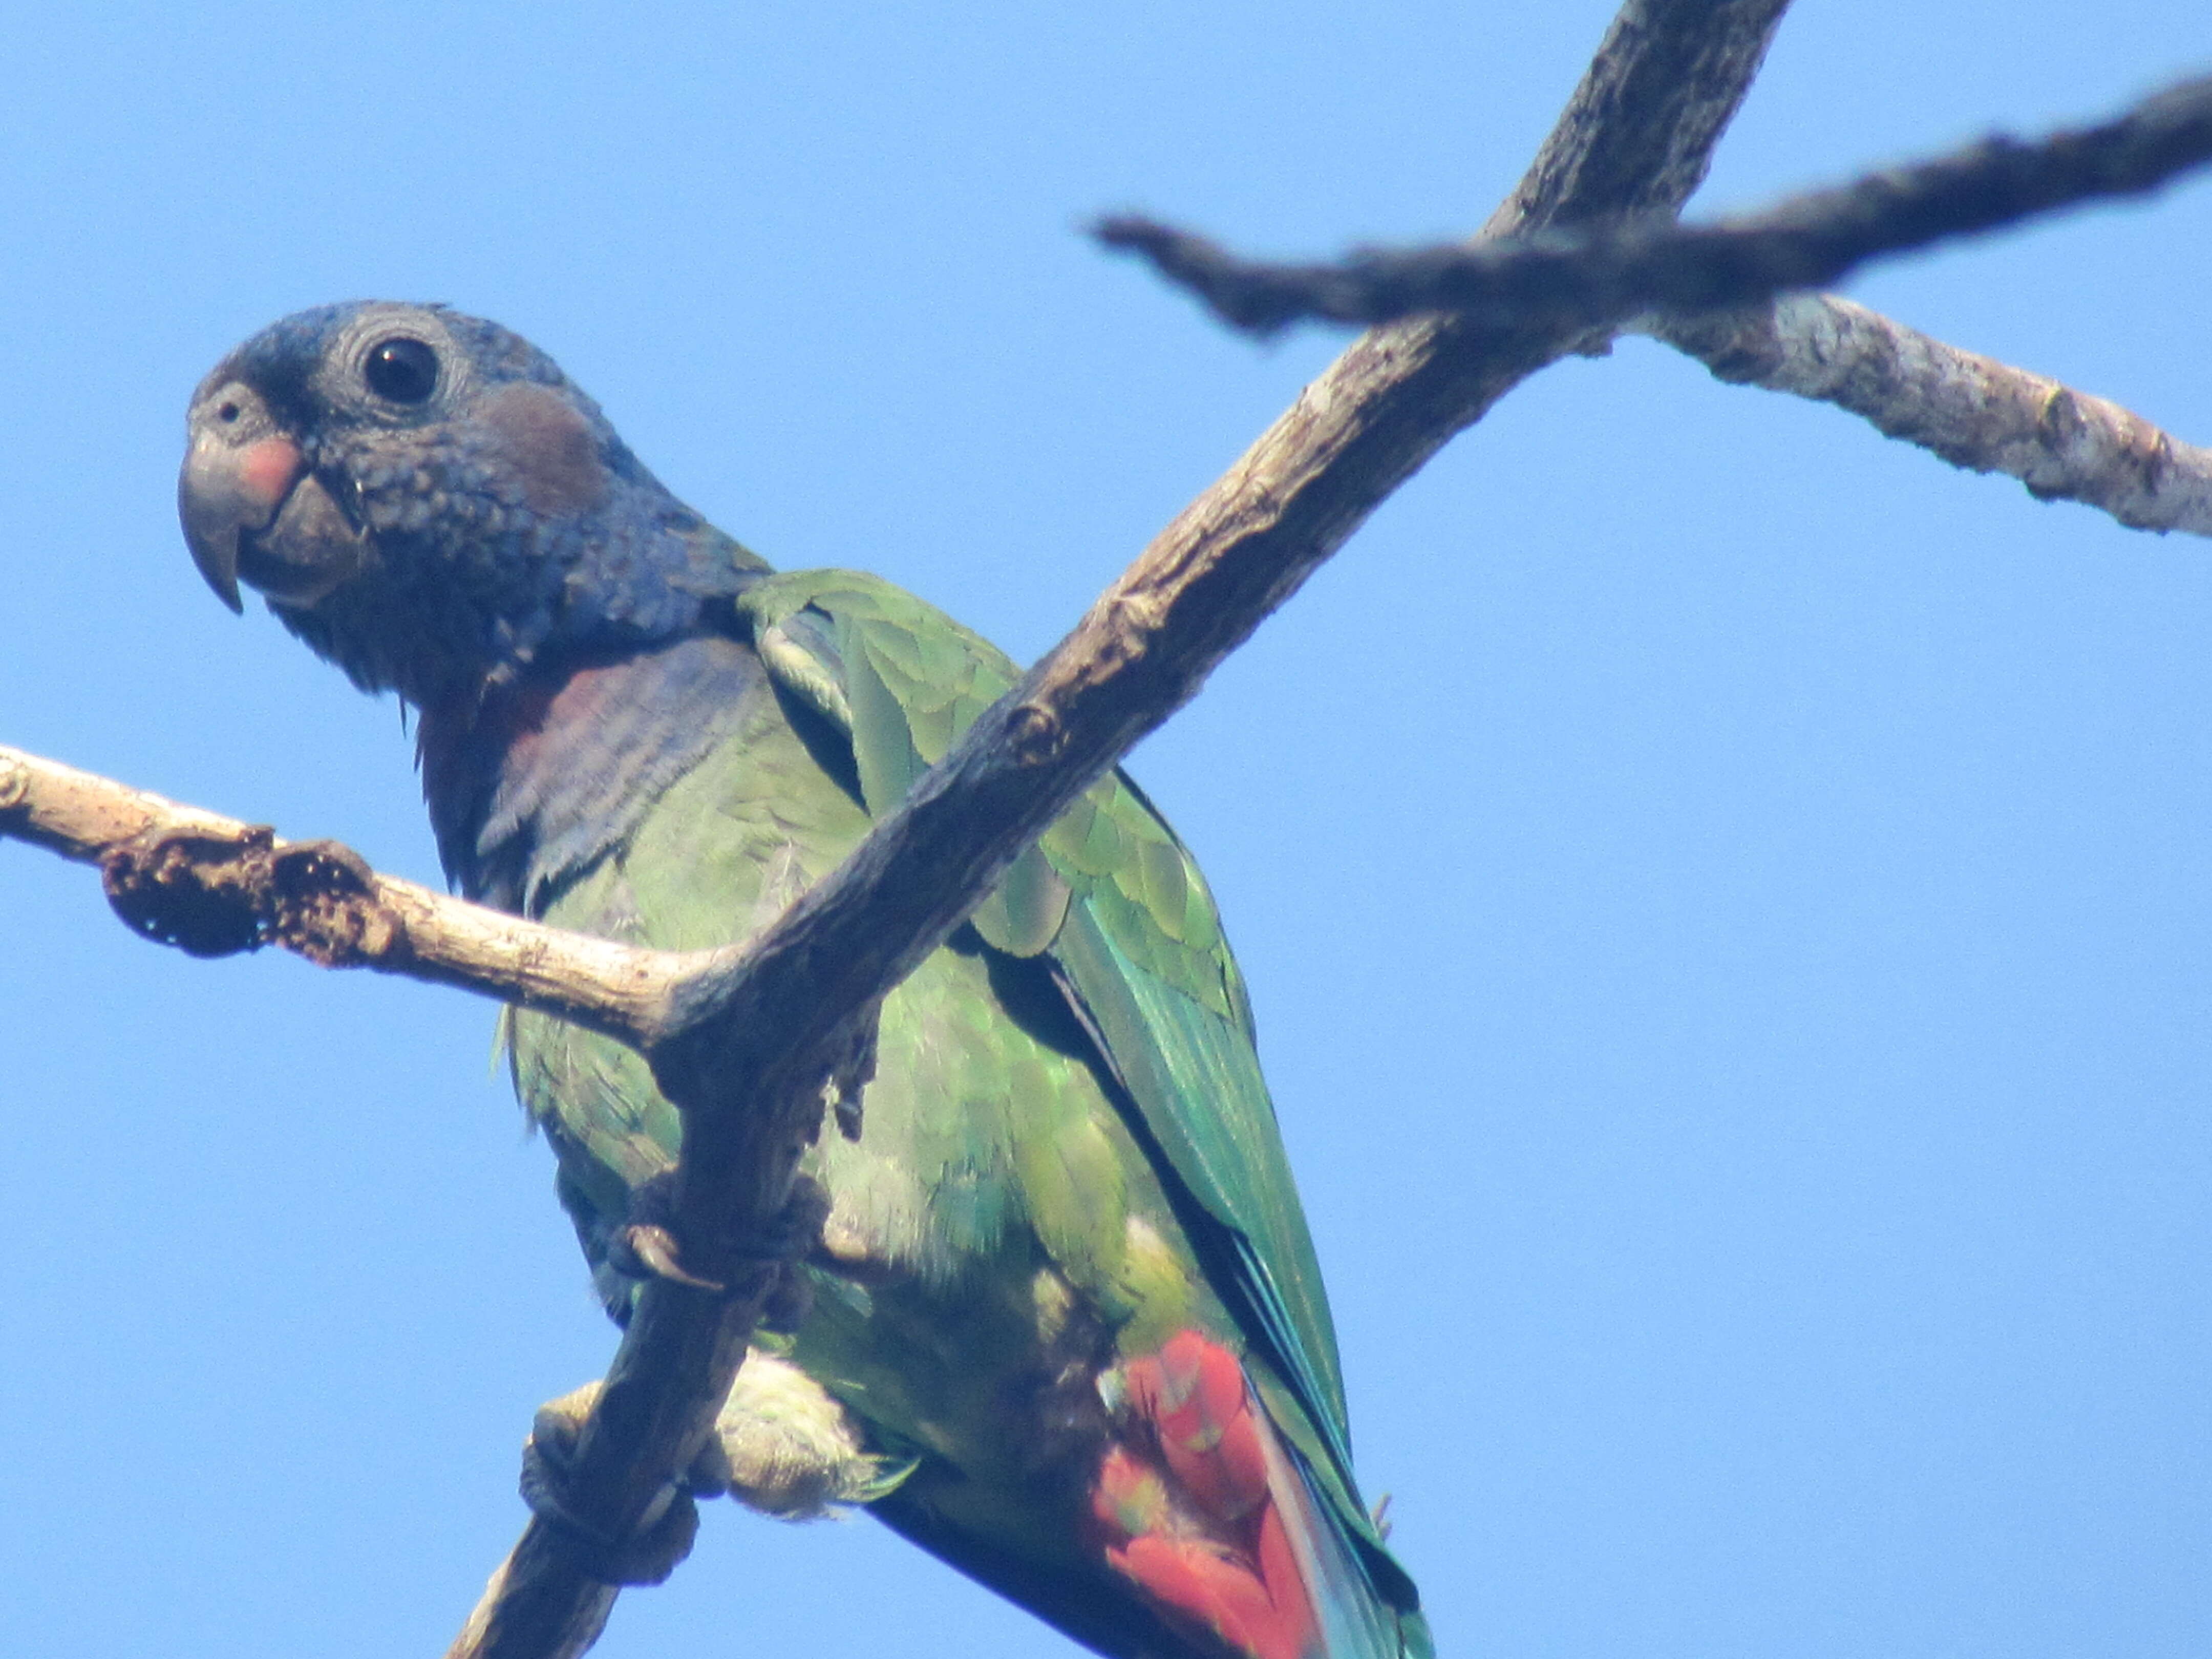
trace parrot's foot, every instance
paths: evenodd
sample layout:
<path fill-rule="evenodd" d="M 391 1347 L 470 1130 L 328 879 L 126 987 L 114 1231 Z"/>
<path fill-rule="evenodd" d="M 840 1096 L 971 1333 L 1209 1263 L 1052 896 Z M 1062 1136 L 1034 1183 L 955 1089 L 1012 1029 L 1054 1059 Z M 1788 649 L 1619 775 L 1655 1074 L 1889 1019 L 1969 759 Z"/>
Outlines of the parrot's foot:
<path fill-rule="evenodd" d="M 655 1584 L 665 1581 L 691 1550 L 698 1526 L 698 1514 L 690 1490 L 681 1485 L 672 1490 L 658 1519 L 629 1538 L 611 1537 L 577 1516 L 568 1493 L 577 1437 L 601 1386 L 595 1382 L 539 1409 L 525 1446 L 520 1493 L 538 1519 L 544 1522 L 579 1570 L 601 1583 L 617 1586 Z"/>
<path fill-rule="evenodd" d="M 822 1518 L 838 1506 L 868 1503 L 890 1494 L 912 1471 L 914 1462 L 871 1452 L 864 1429 L 842 1405 L 796 1365 L 775 1354 L 752 1346 L 716 1419 L 714 1436 L 681 1478 L 681 1506 L 690 1508 L 689 1499 L 730 1496 L 759 1513 L 793 1522 Z M 603 1387 L 596 1380 L 539 1408 L 525 1455 L 525 1495 L 534 1510 L 568 1539 L 580 1528 L 562 1500 L 562 1477 L 583 1423 Z M 611 1565 L 656 1568 L 662 1577 L 683 1557 L 681 1549 L 664 1560 L 650 1550 L 618 1557 Z"/>
<path fill-rule="evenodd" d="M 683 1265 L 674 1230 L 675 1175 L 673 1169 L 660 1171 L 631 1188 L 626 1220 L 607 1235 L 608 1263 L 627 1277 L 640 1279 L 655 1278 L 716 1294 L 723 1293 L 726 1288 L 721 1282 L 696 1275 Z"/>
<path fill-rule="evenodd" d="M 703 1498 L 725 1490 L 749 1508 L 783 1521 L 799 1522 L 821 1518 L 837 1506 L 868 1503 L 890 1494 L 913 1469 L 913 1460 L 888 1457 L 868 1450 L 864 1430 L 840 1402 L 792 1362 L 757 1347 L 750 1351 L 716 1421 L 714 1438 L 694 1466 L 690 1488 Z M 709 1468 L 720 1477 L 718 1484 L 707 1484 Z"/>
<path fill-rule="evenodd" d="M 803 1175 L 795 1176 L 789 1198 L 775 1218 L 738 1254 L 740 1268 L 766 1270 L 775 1276 L 767 1293 L 761 1323 L 774 1330 L 794 1330 L 811 1309 L 811 1291 L 801 1263 L 817 1248 L 830 1207 L 827 1194 L 818 1183 Z M 657 1278 L 717 1295 L 749 1294 L 750 1273 L 741 1273 L 734 1284 L 705 1278 L 685 1267 L 673 1228 L 674 1174 L 672 1170 L 656 1175 L 633 1188 L 627 1220 L 608 1236 L 608 1261 L 617 1271 L 634 1279 Z"/>

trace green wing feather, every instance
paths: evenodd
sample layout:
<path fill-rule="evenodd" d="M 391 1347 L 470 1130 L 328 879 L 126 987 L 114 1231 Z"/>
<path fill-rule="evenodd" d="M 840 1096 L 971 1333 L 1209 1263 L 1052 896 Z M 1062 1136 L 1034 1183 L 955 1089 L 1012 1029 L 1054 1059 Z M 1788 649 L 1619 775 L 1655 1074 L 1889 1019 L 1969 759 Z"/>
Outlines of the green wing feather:
<path fill-rule="evenodd" d="M 1118 771 L 1091 789 L 1018 863 L 971 919 L 988 944 L 1018 956 L 1047 955 L 1143 1120 L 1142 1127 L 1194 1203 L 1216 1224 L 1231 1300 L 1242 1304 L 1264 1364 L 1257 1373 L 1272 1413 L 1302 1455 L 1340 1520 L 1383 1576 L 1403 1582 L 1355 1494 L 1335 1338 L 1314 1254 L 1256 1057 L 1249 1001 L 1198 867 L 1140 792 Z M 1019 675 L 1015 665 L 989 643 L 913 596 L 865 574 L 831 570 L 772 575 L 739 599 L 762 659 L 786 689 L 849 732 L 866 806 L 880 816 Z"/>

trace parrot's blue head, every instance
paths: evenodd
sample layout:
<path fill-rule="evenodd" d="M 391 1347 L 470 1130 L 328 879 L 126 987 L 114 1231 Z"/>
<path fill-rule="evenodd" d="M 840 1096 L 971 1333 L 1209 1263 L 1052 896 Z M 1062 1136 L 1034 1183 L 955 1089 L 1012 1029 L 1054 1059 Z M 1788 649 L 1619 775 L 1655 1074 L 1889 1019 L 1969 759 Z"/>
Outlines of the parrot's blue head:
<path fill-rule="evenodd" d="M 476 696 L 552 653 L 623 649 L 682 635 L 765 566 L 673 497 L 632 454 L 597 407 L 541 350 L 497 325 L 439 307 L 371 301 L 317 307 L 284 319 L 239 346 L 192 396 L 179 505 L 199 571 L 234 610 L 241 581 L 262 592 L 287 625 L 368 690 L 394 690 L 420 706 Z"/>

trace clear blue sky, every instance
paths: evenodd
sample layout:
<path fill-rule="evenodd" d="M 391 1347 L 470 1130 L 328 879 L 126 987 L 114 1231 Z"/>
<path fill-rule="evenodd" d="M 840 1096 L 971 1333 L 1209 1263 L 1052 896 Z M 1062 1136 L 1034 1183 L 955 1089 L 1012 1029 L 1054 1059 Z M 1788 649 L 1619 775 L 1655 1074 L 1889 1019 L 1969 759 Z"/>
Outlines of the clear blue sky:
<path fill-rule="evenodd" d="M 1835 412 L 1723 386 L 1660 348 L 1634 344 L 1545 374 L 1450 447 L 1133 763 L 1210 871 L 1253 985 L 1266 1058 L 1335 1299 L 1365 1483 L 1386 1492 L 1448 1656 L 2142 1659 L 2212 1650 L 2212 1221 L 2211 552 L 1952 471 Z M 10 18 L 0 63 L 0 331 L 11 392 L 0 465 L 11 510 L 0 738 L 436 878 L 396 709 L 359 697 L 258 611 L 235 620 L 201 588 L 173 522 L 184 398 L 222 351 L 278 313 L 339 297 L 443 299 L 508 322 L 552 350 L 675 489 L 776 562 L 878 569 L 1032 657 L 1337 348 L 1318 334 L 1255 349 L 1074 234 L 1088 214 L 1139 205 L 1285 253 L 1471 228 L 1518 174 L 1604 27 L 1605 0 L 1537 4 L 31 8 Z M 599 1371 L 612 1346 L 472 1000 L 264 958 L 203 965 L 128 939 L 84 871 L 0 847 L 0 1196 L 12 1257 L 0 1334 L 0 1644 L 27 1655 L 383 1655 L 439 1652 L 520 1523 L 516 1450 L 535 1404 Z M 2091 116 L 2212 56 L 2203 0 L 1803 0 L 1717 165 L 1705 204 L 1737 205 L 1977 134 Z M 1856 294 L 1955 342 L 2045 370 L 2212 441 L 2212 183 L 1870 276 Z M 1066 1644 L 865 1522 L 788 1530 L 718 1505 L 673 1583 L 624 1597 L 603 1654 L 1031 1655 Z"/>

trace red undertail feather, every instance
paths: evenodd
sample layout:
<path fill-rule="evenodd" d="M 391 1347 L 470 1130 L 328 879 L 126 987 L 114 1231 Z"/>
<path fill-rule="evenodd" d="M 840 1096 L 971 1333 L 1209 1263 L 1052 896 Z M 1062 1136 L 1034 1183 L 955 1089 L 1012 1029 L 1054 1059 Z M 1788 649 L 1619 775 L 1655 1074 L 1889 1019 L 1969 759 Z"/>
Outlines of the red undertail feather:
<path fill-rule="evenodd" d="M 1249 1659 L 1306 1659 L 1319 1650 L 1312 1595 L 1291 1545 L 1285 1519 L 1304 1510 L 1292 1495 L 1277 1492 L 1270 1476 L 1295 1480 L 1235 1354 L 1195 1331 L 1180 1331 L 1157 1352 L 1122 1366 L 1121 1393 L 1128 1423 L 1127 1439 L 1106 1451 L 1093 1487 L 1092 1511 L 1107 1533 L 1106 1560 L 1164 1608 L 1199 1624 Z"/>

